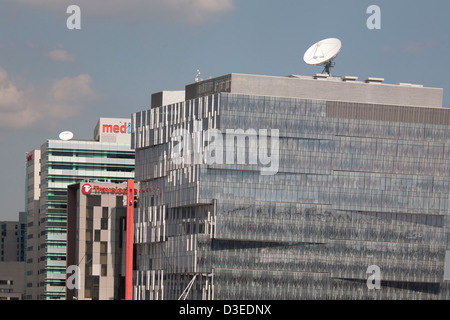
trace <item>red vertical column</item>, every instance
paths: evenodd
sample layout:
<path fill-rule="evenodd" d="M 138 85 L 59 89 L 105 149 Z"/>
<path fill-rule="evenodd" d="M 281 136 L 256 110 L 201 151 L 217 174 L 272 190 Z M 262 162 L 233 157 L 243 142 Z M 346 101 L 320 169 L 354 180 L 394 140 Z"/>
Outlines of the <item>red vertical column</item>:
<path fill-rule="evenodd" d="M 133 283 L 132 279 L 133 275 L 133 245 L 134 237 L 133 233 L 134 229 L 134 180 L 129 178 L 127 188 L 127 219 L 126 226 L 127 224 L 126 248 L 126 267 L 125 290 L 125 300 L 132 300 L 132 287 Z"/>

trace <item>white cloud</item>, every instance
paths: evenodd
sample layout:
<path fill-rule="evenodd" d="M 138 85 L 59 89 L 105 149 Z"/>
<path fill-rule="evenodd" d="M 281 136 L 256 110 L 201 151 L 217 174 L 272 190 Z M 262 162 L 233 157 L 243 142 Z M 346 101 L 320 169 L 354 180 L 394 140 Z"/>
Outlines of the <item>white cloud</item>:
<path fill-rule="evenodd" d="M 94 91 L 89 86 L 92 81 L 90 76 L 86 74 L 82 74 L 74 78 L 70 78 L 66 77 L 62 79 L 55 81 L 52 86 L 50 90 L 50 96 L 53 100 L 58 101 L 74 101 L 79 99 L 83 99 L 87 97 L 91 97 L 95 95 Z"/>
<path fill-rule="evenodd" d="M 8 80 L 8 74 L 4 69 L 0 68 L 0 112 L 6 112 L 15 110 L 23 105 L 24 99 L 24 93 L 20 90 Z"/>
<path fill-rule="evenodd" d="M 73 4 L 79 6 L 81 10 L 81 21 L 86 17 L 98 19 L 103 18 L 113 21 L 125 21 L 129 22 L 142 21 L 165 21 L 189 23 L 197 24 L 216 19 L 222 15 L 234 9 L 234 0 L 129 0 L 127 1 L 119 0 L 97 1 L 87 0 L 59 1 L 53 0 L 9 0 L 9 1 L 28 5 L 48 7 L 59 14 L 65 13 L 68 6 Z"/>
<path fill-rule="evenodd" d="M 67 52 L 66 50 L 62 49 L 56 49 L 46 53 L 46 57 L 47 55 L 51 60 L 55 61 L 64 62 L 71 62 L 75 61 L 75 56 Z"/>
<path fill-rule="evenodd" d="M 54 80 L 50 85 L 42 85 L 39 87 L 31 86 L 20 89 L 10 80 L 6 71 L 0 67 L 0 128 L 11 128 L 20 129 L 32 126 L 45 126 L 58 120 L 63 120 L 78 115 L 85 107 L 85 102 L 96 100 L 101 96 L 90 87 L 92 80 L 89 75 L 84 74 L 71 78 L 68 77 Z"/>
<path fill-rule="evenodd" d="M 31 41 L 26 41 L 25 45 L 30 48 L 34 49 L 39 47 L 38 45 Z"/>

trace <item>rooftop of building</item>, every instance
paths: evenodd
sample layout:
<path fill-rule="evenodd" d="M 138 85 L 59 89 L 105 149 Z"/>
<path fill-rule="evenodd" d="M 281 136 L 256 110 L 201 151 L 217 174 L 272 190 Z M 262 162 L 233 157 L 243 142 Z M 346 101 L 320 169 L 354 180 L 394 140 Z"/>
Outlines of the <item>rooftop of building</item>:
<path fill-rule="evenodd" d="M 261 96 L 270 96 L 331 101 L 340 101 L 373 104 L 406 106 L 436 108 L 442 108 L 443 94 L 443 88 L 431 88 L 418 84 L 403 83 L 393 84 L 385 84 L 383 78 L 373 77 L 368 77 L 359 82 L 357 77 L 351 76 L 334 77 L 327 74 L 316 74 L 312 76 L 295 75 L 283 76 L 253 75 L 248 74 L 233 73 L 189 84 L 185 88 L 185 101 L 203 96 L 224 92 L 238 94 Z"/>

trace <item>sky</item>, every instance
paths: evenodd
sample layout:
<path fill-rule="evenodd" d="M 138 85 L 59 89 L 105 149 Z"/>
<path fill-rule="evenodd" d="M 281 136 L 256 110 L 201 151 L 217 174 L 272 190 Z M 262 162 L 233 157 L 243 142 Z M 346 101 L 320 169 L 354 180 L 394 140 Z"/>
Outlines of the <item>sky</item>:
<path fill-rule="evenodd" d="M 57 139 L 60 132 L 68 130 L 74 132 L 74 139 L 92 139 L 94 127 L 100 117 L 131 117 L 132 113 L 150 108 L 150 94 L 164 90 L 184 90 L 185 85 L 193 82 L 198 68 L 201 73 L 200 78 L 206 79 L 232 73 L 286 76 L 291 74 L 310 75 L 322 72 L 321 67 L 307 65 L 303 61 L 303 54 L 313 43 L 326 38 L 340 38 L 343 48 L 335 60 L 332 76 L 357 76 L 361 81 L 368 77 L 382 77 L 386 83 L 411 83 L 444 89 L 443 107 L 450 107 L 450 58 L 450 1 L 436 0 L 421 1 L 413 0 L 328 0 L 314 1 L 292 0 L 62 0 L 0 0 L 0 221 L 18 221 L 18 213 L 25 210 L 25 175 L 26 153 L 41 146 L 48 139 Z M 66 12 L 70 4 L 80 7 L 80 29 L 68 29 L 67 21 L 73 22 L 72 11 Z M 367 10 L 370 5 L 379 6 L 379 16 Z M 368 25 L 378 22 L 380 29 L 368 29 Z"/>

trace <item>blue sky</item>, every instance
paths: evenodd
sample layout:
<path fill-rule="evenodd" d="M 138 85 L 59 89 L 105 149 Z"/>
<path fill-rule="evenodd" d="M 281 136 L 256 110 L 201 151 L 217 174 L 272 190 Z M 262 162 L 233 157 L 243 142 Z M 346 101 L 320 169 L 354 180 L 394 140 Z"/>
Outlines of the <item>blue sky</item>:
<path fill-rule="evenodd" d="M 231 73 L 244 73 L 283 76 L 291 74 L 311 75 L 323 71 L 320 67 L 307 66 L 301 58 L 309 46 L 321 39 L 335 37 L 341 39 L 343 47 L 332 70 L 333 75 L 351 75 L 363 80 L 367 77 L 384 77 L 386 83 L 409 82 L 426 86 L 444 88 L 444 107 L 450 107 L 450 98 L 447 91 L 450 87 L 450 25 L 448 17 L 450 13 L 450 2 L 439 0 L 420 1 L 402 0 L 340 0 L 305 1 L 295 0 L 94 0 L 2 0 L 0 5 L 0 178 L 2 182 L 0 196 L 0 220 L 16 220 L 25 205 L 25 153 L 40 146 L 47 138 L 57 138 L 60 131 L 71 130 L 77 139 L 91 139 L 94 127 L 99 117 L 129 117 L 133 112 L 148 109 L 151 93 L 163 90 L 183 90 L 185 85 L 193 82 L 197 69 L 201 70 L 201 78 L 205 79 Z M 81 13 L 81 30 L 70 30 L 66 28 L 67 7 L 72 4 L 80 5 Z M 370 5 L 378 5 L 381 10 L 381 30 L 369 30 L 365 23 L 370 16 L 366 11 Z"/>

